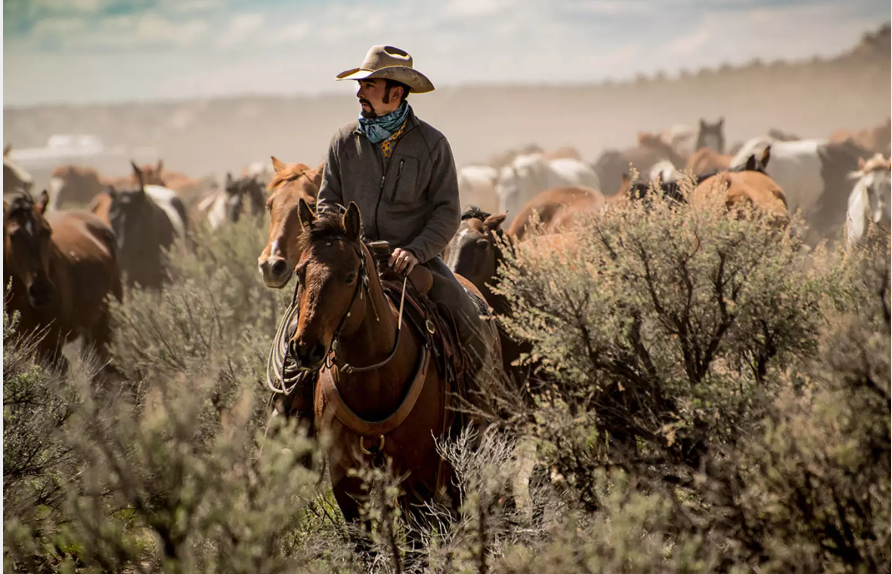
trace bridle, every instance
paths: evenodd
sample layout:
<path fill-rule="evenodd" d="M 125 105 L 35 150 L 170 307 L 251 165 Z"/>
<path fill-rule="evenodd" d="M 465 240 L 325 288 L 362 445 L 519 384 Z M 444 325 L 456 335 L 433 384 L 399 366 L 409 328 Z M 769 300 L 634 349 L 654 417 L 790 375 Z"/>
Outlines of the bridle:
<path fill-rule="evenodd" d="M 383 360 L 373 364 L 359 367 L 352 365 L 337 357 L 337 351 L 341 331 L 346 321 L 352 314 L 352 310 L 357 300 L 363 298 L 364 294 L 369 296 L 369 272 L 366 258 L 361 248 L 344 238 L 325 238 L 329 242 L 333 240 L 344 241 L 354 250 L 360 262 L 357 272 L 356 284 L 350 303 L 335 329 L 329 348 L 325 353 L 322 367 L 331 369 L 334 365 L 345 374 L 365 372 L 377 369 L 389 363 L 394 357 L 399 347 L 407 281 L 408 276 L 404 275 L 401 294 L 397 327 L 393 348 Z M 268 360 L 267 379 L 267 387 L 275 393 L 288 395 L 299 382 L 300 373 L 314 372 L 318 370 L 301 367 L 291 368 L 298 373 L 287 379 L 285 356 L 274 356 L 281 345 L 277 345 L 285 335 L 286 330 L 299 310 L 298 301 L 301 283 L 297 280 L 291 305 L 283 317 Z M 274 359 L 281 360 L 280 379 L 281 387 L 276 385 L 270 378 L 270 367 Z M 297 356 L 296 342 L 292 340 L 287 343 L 287 351 L 293 358 Z M 285 386 L 289 379 L 293 381 L 290 387 Z"/>

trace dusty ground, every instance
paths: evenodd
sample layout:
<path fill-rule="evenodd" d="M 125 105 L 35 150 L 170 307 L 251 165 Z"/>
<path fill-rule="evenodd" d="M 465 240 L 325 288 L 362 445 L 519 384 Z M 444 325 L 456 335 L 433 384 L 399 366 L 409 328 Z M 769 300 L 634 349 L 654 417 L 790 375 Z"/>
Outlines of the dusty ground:
<path fill-rule="evenodd" d="M 615 86 L 464 87 L 446 88 L 410 99 L 418 114 L 448 135 L 458 165 L 483 162 L 492 154 L 533 141 L 546 149 L 572 144 L 591 162 L 604 148 L 633 146 L 638 130 L 656 131 L 678 123 L 695 126 L 700 117 L 711 120 L 724 115 L 728 143 L 765 133 L 770 127 L 808 137 L 825 137 L 836 129 L 869 127 L 883 122 L 890 112 L 890 74 L 889 51 L 864 55 L 861 45 L 854 52 L 826 62 L 763 65 L 709 71 L 674 80 L 648 80 Z M 336 128 L 354 118 L 358 110 L 354 97 L 338 94 L 318 97 L 248 97 L 171 103 L 127 104 L 82 107 L 48 106 L 26 109 L 4 108 L 4 141 L 19 147 L 43 146 L 52 133 L 96 133 L 109 145 L 146 146 L 157 148 L 168 167 L 197 176 L 241 169 L 246 163 L 275 155 L 287 162 L 319 163 Z M 127 173 L 128 165 L 122 162 L 119 173 Z"/>

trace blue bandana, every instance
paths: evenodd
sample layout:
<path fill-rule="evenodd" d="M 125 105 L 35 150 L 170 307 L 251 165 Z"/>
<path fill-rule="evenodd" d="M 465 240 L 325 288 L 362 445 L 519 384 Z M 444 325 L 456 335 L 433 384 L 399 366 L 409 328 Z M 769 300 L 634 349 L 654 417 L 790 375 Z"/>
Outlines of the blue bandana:
<path fill-rule="evenodd" d="M 359 126 L 361 131 L 371 142 L 376 144 L 388 138 L 398 131 L 408 117 L 409 109 L 408 102 L 404 101 L 397 110 L 383 116 L 372 118 L 359 117 Z"/>

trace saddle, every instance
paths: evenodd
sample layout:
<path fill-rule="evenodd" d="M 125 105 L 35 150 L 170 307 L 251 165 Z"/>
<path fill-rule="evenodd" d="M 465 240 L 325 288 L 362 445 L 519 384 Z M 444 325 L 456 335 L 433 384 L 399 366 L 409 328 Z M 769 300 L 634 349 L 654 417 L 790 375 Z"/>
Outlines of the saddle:
<path fill-rule="evenodd" d="M 406 304 L 404 308 L 404 316 L 424 339 L 425 343 L 432 352 L 440 375 L 447 379 L 454 392 L 461 392 L 467 387 L 464 380 L 468 370 L 465 351 L 462 347 L 455 318 L 447 306 L 436 303 L 428 297 L 433 284 L 433 276 L 431 271 L 422 265 L 415 265 L 406 282 Z M 399 307 L 402 291 L 402 276 L 391 269 L 388 264 L 392 249 L 387 241 L 378 241 L 367 244 L 375 259 L 386 295 Z"/>

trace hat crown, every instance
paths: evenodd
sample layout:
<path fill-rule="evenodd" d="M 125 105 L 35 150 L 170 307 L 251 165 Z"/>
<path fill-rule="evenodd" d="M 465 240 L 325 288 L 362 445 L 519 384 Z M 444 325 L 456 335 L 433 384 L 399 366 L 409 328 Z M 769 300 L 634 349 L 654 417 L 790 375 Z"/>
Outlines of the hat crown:
<path fill-rule="evenodd" d="M 413 58 L 405 51 L 396 47 L 380 45 L 382 46 L 374 46 L 370 49 L 361 65 L 361 69 L 368 70 L 379 70 L 386 67 L 398 66 L 403 67 L 413 68 Z"/>

